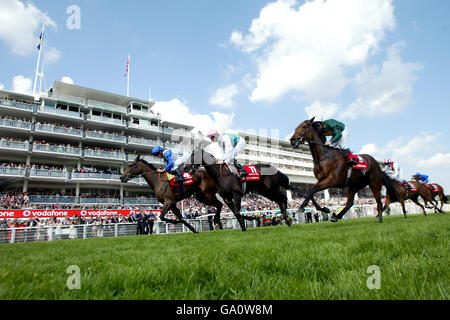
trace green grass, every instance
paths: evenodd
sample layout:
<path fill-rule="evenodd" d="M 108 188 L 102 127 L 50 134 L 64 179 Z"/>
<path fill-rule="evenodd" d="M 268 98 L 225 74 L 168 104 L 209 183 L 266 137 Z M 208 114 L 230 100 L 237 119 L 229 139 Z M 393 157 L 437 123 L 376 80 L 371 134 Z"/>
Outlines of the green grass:
<path fill-rule="evenodd" d="M 251 229 L 244 233 L 236 230 L 154 236 L 142 236 L 0 245 L 0 299 L 277 299 L 449 299 L 450 284 L 449 255 L 450 214 L 431 214 L 426 217 L 419 215 L 409 215 L 407 219 L 399 216 L 385 218 L 383 224 L 379 224 L 375 218 L 344 220 L 336 224 L 326 222 L 302 225 L 270 227 Z M 78 265 L 81 270 L 81 290 L 69 290 L 66 286 L 68 275 L 65 270 L 71 265 Z M 381 268 L 381 290 L 368 290 L 366 283 L 368 276 L 367 269 L 372 264 Z"/>

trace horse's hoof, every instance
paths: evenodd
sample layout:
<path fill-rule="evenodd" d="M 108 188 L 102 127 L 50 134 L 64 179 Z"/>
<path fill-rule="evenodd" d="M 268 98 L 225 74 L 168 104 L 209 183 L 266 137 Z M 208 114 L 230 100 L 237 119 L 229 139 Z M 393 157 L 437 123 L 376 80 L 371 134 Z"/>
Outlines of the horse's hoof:
<path fill-rule="evenodd" d="M 331 212 L 329 208 L 325 207 L 323 209 L 322 207 L 322 212 L 324 213 L 328 213 L 327 214 Z"/>
<path fill-rule="evenodd" d="M 292 224 L 292 220 L 290 217 L 285 220 L 287 225 L 290 227 Z"/>
<path fill-rule="evenodd" d="M 214 228 L 216 231 L 220 229 L 220 226 L 217 224 L 215 224 Z"/>
<path fill-rule="evenodd" d="M 334 213 L 333 213 L 330 219 L 330 221 L 334 223 L 339 221 L 339 220 L 336 214 Z"/>

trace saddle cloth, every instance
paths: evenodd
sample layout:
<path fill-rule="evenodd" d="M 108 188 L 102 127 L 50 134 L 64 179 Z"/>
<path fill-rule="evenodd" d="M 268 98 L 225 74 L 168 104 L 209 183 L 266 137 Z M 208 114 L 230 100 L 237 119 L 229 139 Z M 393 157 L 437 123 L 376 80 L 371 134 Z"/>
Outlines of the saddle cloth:
<path fill-rule="evenodd" d="M 362 157 L 358 155 L 354 155 L 350 153 L 349 154 L 347 160 L 349 160 L 353 158 L 357 163 L 356 165 L 352 167 L 352 169 L 356 169 L 363 170 L 368 169 L 368 165 L 367 163 Z"/>
<path fill-rule="evenodd" d="M 243 181 L 260 181 L 261 177 L 260 174 L 257 169 L 254 165 L 246 165 L 248 166 L 243 166 L 244 170 L 249 174 L 241 180 Z"/>
<path fill-rule="evenodd" d="M 436 193 L 440 191 L 439 185 L 438 187 L 436 184 L 428 184 L 429 188 L 430 188 L 431 192 Z"/>
<path fill-rule="evenodd" d="M 183 185 L 190 185 L 194 183 L 194 180 L 191 174 L 184 172 L 183 171 L 183 176 L 185 180 L 183 183 Z M 173 180 L 177 177 L 167 172 L 166 173 L 167 178 L 169 181 L 171 186 L 179 186 L 179 183 L 177 183 Z"/>
<path fill-rule="evenodd" d="M 395 179 L 396 182 L 404 187 L 409 191 L 417 192 L 418 191 L 416 187 L 412 184 L 409 182 L 405 182 Z"/>

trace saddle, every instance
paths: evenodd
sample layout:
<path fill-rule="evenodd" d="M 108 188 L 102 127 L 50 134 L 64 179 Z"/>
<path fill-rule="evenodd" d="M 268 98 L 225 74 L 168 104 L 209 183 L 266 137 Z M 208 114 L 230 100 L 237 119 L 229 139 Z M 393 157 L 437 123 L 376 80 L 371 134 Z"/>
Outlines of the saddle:
<path fill-rule="evenodd" d="M 183 172 L 183 176 L 185 180 L 183 183 L 183 185 L 190 185 L 194 183 L 194 180 L 191 174 L 186 172 Z M 167 178 L 171 186 L 175 186 L 175 187 L 179 186 L 179 183 L 176 183 L 175 180 L 176 176 L 171 174 L 167 172 L 165 172 Z"/>
<path fill-rule="evenodd" d="M 432 193 L 438 193 L 440 190 L 439 186 L 438 186 L 435 184 L 430 184 L 426 185 L 428 186 Z"/>
<path fill-rule="evenodd" d="M 259 181 L 261 180 L 261 176 L 257 169 L 254 165 L 245 165 L 247 166 L 243 166 L 244 170 L 249 174 L 240 180 L 243 182 L 254 181 Z M 228 165 L 224 163 L 222 164 L 221 165 L 221 173 L 222 171 L 222 167 L 225 166 L 227 170 L 231 173 L 235 174 L 238 173 L 238 169 L 234 166 L 232 166 L 234 170 L 228 166 Z"/>
<path fill-rule="evenodd" d="M 364 170 L 368 169 L 368 165 L 366 161 L 360 156 L 358 155 L 354 155 L 350 152 L 348 152 L 347 161 L 351 159 L 353 159 L 355 160 L 357 164 L 352 167 L 352 169 Z"/>

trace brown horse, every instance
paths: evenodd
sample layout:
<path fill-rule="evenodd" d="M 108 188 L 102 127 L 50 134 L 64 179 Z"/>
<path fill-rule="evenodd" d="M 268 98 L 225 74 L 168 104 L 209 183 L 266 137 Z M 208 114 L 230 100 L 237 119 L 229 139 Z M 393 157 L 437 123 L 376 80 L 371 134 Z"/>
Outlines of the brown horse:
<path fill-rule="evenodd" d="M 171 186 L 165 173 L 160 172 L 151 164 L 142 159 L 138 156 L 134 162 L 130 164 L 122 175 L 120 180 L 124 183 L 138 176 L 143 176 L 155 193 L 157 200 L 163 204 L 162 212 L 160 218 L 164 221 L 175 224 L 182 223 L 193 232 L 197 233 L 194 227 L 184 220 L 180 211 L 175 204 L 195 194 L 195 198 L 199 201 L 209 206 L 217 207 L 216 213 L 220 214 L 223 205 L 216 197 L 217 189 L 214 182 L 205 170 L 196 170 L 192 175 L 194 182 L 192 185 L 185 185 L 182 192 L 179 187 Z M 179 220 L 166 219 L 165 216 L 170 209 Z"/>
<path fill-rule="evenodd" d="M 334 212 L 330 220 L 336 222 L 343 217 L 348 210 L 353 206 L 356 193 L 367 186 L 369 186 L 376 200 L 379 222 L 382 223 L 382 212 L 383 206 L 381 200 L 381 189 L 384 184 L 392 200 L 397 200 L 398 196 L 395 189 L 393 181 L 382 171 L 377 161 L 371 156 L 366 154 L 360 155 L 367 163 L 368 168 L 364 170 L 350 170 L 346 158 L 340 150 L 324 145 L 326 140 L 323 134 L 323 122 L 314 122 L 314 117 L 310 120 L 306 120 L 298 126 L 290 140 L 293 147 L 298 148 L 301 143 L 308 143 L 314 162 L 314 174 L 318 181 L 309 191 L 304 202 L 299 209 L 303 211 L 306 206 L 315 193 L 332 187 L 339 188 L 343 188 L 348 186 L 346 207 L 337 215 Z"/>
<path fill-rule="evenodd" d="M 256 164 L 255 166 L 261 176 L 261 180 L 257 181 L 247 181 L 244 185 L 238 176 L 233 173 L 227 165 L 221 163 L 212 155 L 199 146 L 193 151 L 190 162 L 193 169 L 202 164 L 216 184 L 220 195 L 238 220 L 240 224 L 242 231 L 246 230 L 245 222 L 242 220 L 256 220 L 256 217 L 249 217 L 241 214 L 241 200 L 244 195 L 253 191 L 277 203 L 280 207 L 281 212 L 287 224 L 290 226 L 292 222 L 287 213 L 287 199 L 286 190 L 291 189 L 288 177 L 274 167 L 268 164 Z M 216 214 L 214 221 L 220 226 L 219 216 Z"/>
<path fill-rule="evenodd" d="M 430 185 L 426 184 L 427 183 L 422 183 L 417 175 L 413 175 L 414 182 L 418 185 L 420 193 L 420 195 L 424 201 L 427 208 L 433 208 L 435 209 L 435 213 L 438 212 L 442 213 L 442 209 L 443 203 L 446 203 L 447 199 L 444 195 L 443 193 L 443 189 L 442 187 L 438 185 L 440 190 L 439 194 L 440 193 L 442 193 L 441 202 L 441 206 L 442 207 L 438 208 L 438 202 L 434 200 L 435 196 L 439 193 L 433 193 L 431 189 Z M 432 206 L 433 207 L 428 207 L 428 202 L 430 202 Z"/>
<path fill-rule="evenodd" d="M 405 208 L 405 200 L 411 200 L 422 209 L 424 215 L 426 216 L 425 208 L 418 200 L 419 196 L 423 196 L 427 197 L 426 190 L 424 195 L 424 190 L 422 185 L 417 181 L 408 181 L 413 186 L 415 190 L 408 190 L 406 186 L 402 183 L 394 180 L 395 182 L 394 184 L 399 198 L 393 201 L 391 199 L 388 193 L 386 195 L 385 204 L 382 211 L 384 211 L 389 207 L 390 203 L 400 202 L 402 209 L 403 214 L 406 219 L 406 214 L 407 212 Z"/>
<path fill-rule="evenodd" d="M 431 191 L 431 198 L 434 204 L 437 206 L 438 204 L 436 197 L 438 197 L 441 203 L 439 210 L 440 212 L 444 212 L 442 210 L 443 205 L 447 203 L 448 203 L 449 199 L 448 198 L 445 194 L 445 192 L 442 186 L 438 184 L 434 183 L 432 184 L 438 187 L 438 191 L 436 192 Z"/>

